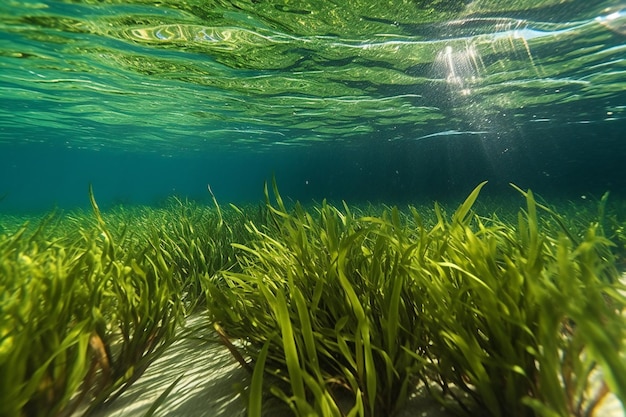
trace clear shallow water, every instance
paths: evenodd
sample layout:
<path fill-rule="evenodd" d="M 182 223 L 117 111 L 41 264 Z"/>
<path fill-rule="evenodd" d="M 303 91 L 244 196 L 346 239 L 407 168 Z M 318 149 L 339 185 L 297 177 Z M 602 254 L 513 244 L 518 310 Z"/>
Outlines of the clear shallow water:
<path fill-rule="evenodd" d="M 420 198 L 446 198 L 465 193 L 487 178 L 492 192 L 506 191 L 509 181 L 551 195 L 577 196 L 626 191 L 626 42 L 626 3 L 617 1 L 336 1 L 45 1 L 4 1 L 0 3 L 0 210 L 37 210 L 87 204 L 87 183 L 93 183 L 100 202 L 154 203 L 172 193 L 205 199 L 209 182 L 219 199 L 238 202 L 256 200 L 262 195 L 262 182 L 275 173 L 284 194 L 300 199 L 317 198 L 402 202 Z"/>

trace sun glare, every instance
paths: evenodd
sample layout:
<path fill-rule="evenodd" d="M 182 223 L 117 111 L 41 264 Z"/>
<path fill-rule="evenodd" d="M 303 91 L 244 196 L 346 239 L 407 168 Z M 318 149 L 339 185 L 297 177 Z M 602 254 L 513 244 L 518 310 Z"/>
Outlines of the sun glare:
<path fill-rule="evenodd" d="M 468 44 L 462 49 L 456 50 L 451 46 L 446 46 L 438 55 L 436 59 L 436 64 L 445 75 L 445 79 L 448 84 L 457 88 L 460 93 L 464 95 L 471 95 L 471 90 L 468 86 L 477 81 L 484 66 L 476 49 L 473 44 Z"/>

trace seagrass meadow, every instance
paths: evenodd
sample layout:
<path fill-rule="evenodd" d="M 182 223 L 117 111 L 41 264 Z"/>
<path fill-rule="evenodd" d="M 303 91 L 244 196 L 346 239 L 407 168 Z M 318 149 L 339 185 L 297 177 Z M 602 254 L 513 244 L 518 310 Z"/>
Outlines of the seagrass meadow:
<path fill-rule="evenodd" d="M 283 201 L 275 185 L 265 188 L 266 203 L 242 207 L 207 205 L 171 197 L 162 207 L 118 206 L 102 212 L 90 190 L 92 208 L 29 219 L 3 215 L 0 242 L 0 376 L 0 416 L 48 416 L 103 415 L 170 346 L 208 334 L 205 349 L 220 349 L 244 374 L 231 391 L 245 415 L 274 415 L 323 416 L 403 416 L 410 398 L 417 393 L 453 413 L 470 416 L 589 416 L 601 410 L 606 399 L 626 401 L 626 289 L 621 279 L 626 259 L 626 234 L 623 202 L 612 202 L 608 193 L 584 207 L 563 204 L 561 213 L 528 190 L 513 187 L 518 201 L 501 204 L 480 200 L 481 183 L 457 206 L 335 206 L 325 201 L 308 205 Z M 143 415 L 183 415 L 165 407 L 183 374 L 163 389 Z"/>
<path fill-rule="evenodd" d="M 0 417 L 626 417 L 626 0 L 0 0 Z"/>

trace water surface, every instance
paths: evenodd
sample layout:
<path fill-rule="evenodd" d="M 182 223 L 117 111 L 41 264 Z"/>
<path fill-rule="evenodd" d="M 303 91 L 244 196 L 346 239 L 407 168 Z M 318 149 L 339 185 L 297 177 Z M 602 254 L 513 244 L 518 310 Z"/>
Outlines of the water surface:
<path fill-rule="evenodd" d="M 414 0 L 305 1 L 269 0 L 231 1 L 79 1 L 3 1 L 0 5 L 0 197 L 0 210 L 26 210 L 87 204 L 87 184 L 93 183 L 100 201 L 153 203 L 170 194 L 205 197 L 209 182 L 222 201 L 250 201 L 261 197 L 263 181 L 275 174 L 284 193 L 293 197 L 402 202 L 418 198 L 444 198 L 469 192 L 481 180 L 490 179 L 491 192 L 501 192 L 510 181 L 548 195 L 564 193 L 572 198 L 610 190 L 617 194 L 625 190 L 626 40 L 626 3 L 617 1 L 557 0 L 462 1 Z"/>

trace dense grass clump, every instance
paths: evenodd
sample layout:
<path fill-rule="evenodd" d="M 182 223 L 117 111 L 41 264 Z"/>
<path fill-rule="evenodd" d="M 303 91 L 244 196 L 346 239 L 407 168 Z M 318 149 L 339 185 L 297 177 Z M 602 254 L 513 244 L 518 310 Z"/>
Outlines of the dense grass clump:
<path fill-rule="evenodd" d="M 181 333 L 184 321 L 190 313 L 207 310 L 221 342 L 252 375 L 247 414 L 260 416 L 267 393 L 277 396 L 298 416 L 386 416 L 398 413 L 418 388 L 456 412 L 467 415 L 516 416 L 585 416 L 610 392 L 626 401 L 624 291 L 619 268 L 626 252 L 623 214 L 606 209 L 606 197 L 598 202 L 599 212 L 587 209 L 563 217 L 522 189 L 525 206 L 514 211 L 481 205 L 482 216 L 475 211 L 481 183 L 450 216 L 441 206 L 400 209 L 393 207 L 336 207 L 326 202 L 307 208 L 297 203 L 287 206 L 275 186 L 262 207 L 235 207 L 205 206 L 173 198 L 163 207 L 120 207 L 101 213 L 91 192 L 92 211 L 47 216 L 34 224 L 6 216 L 1 219 L 0 246 L 0 416 L 48 416 L 87 415 L 119 397 Z"/>
<path fill-rule="evenodd" d="M 208 307 L 227 335 L 247 342 L 245 351 L 255 363 L 249 415 L 260 415 L 263 375 L 270 376 L 271 392 L 283 399 L 297 415 L 332 415 L 387 416 L 399 411 L 420 380 L 435 399 L 466 414 L 535 416 L 587 415 L 610 389 L 624 401 L 626 365 L 622 356 L 625 328 L 622 313 L 625 301 L 609 240 L 602 236 L 600 223 L 589 224 L 579 238 L 566 226 L 567 222 L 548 208 L 536 203 L 531 192 L 526 193 L 526 210 L 520 210 L 516 225 L 503 223 L 494 216 L 486 218 L 471 213 L 482 183 L 449 218 L 436 204 L 433 219 L 424 219 L 414 207 L 405 215 L 395 208 L 385 209 L 380 216 L 354 216 L 346 205 L 341 210 L 324 202 L 311 214 L 297 204 L 289 211 L 274 188 L 276 203 L 271 204 L 268 195 L 269 220 L 260 227 L 251 222 L 247 226 L 256 237 L 247 246 L 239 245 L 241 273 L 224 272 L 219 278 L 206 283 L 208 298 L 217 301 Z M 601 367 L 607 384 L 590 389 L 590 375 Z M 538 208 L 548 214 L 548 222 L 540 222 Z"/>
<path fill-rule="evenodd" d="M 46 416 L 69 415 L 76 409 L 88 414 L 112 401 L 141 376 L 145 370 L 174 340 L 187 314 L 203 302 L 203 291 L 200 286 L 200 277 L 232 266 L 234 259 L 230 236 L 233 230 L 219 226 L 223 220 L 212 210 L 174 200 L 164 209 L 137 208 L 129 209 L 119 208 L 105 215 L 101 213 L 91 193 L 93 214 L 78 212 L 62 217 L 51 216 L 42 220 L 39 226 L 7 224 L 15 232 L 0 236 L 0 416 Z"/>

